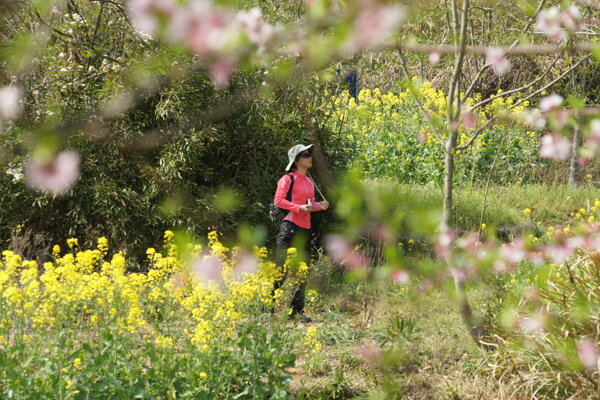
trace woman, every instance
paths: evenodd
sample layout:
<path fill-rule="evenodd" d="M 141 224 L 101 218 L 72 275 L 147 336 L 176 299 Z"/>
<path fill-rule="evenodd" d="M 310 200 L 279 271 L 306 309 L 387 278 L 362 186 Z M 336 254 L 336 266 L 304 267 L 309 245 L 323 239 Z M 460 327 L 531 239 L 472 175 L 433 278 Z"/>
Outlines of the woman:
<path fill-rule="evenodd" d="M 316 202 L 314 192 L 315 188 L 314 183 L 306 174 L 312 166 L 313 155 L 312 151 L 313 145 L 297 144 L 288 151 L 289 162 L 286 168 L 286 174 L 279 179 L 273 203 L 278 207 L 289 211 L 287 215 L 282 222 L 276 238 L 276 243 L 279 255 L 279 265 L 282 266 L 288 248 L 295 247 L 298 251 L 299 259 L 308 264 L 310 260 L 311 218 L 310 213 L 327 210 L 330 204 L 326 201 Z M 311 319 L 303 314 L 306 282 L 302 282 L 296 289 L 291 302 L 292 318 L 298 318 L 302 322 L 311 322 Z M 281 287 L 285 278 L 285 273 L 283 278 L 274 285 L 275 290 Z M 285 199 L 293 179 L 293 185 L 290 200 Z"/>

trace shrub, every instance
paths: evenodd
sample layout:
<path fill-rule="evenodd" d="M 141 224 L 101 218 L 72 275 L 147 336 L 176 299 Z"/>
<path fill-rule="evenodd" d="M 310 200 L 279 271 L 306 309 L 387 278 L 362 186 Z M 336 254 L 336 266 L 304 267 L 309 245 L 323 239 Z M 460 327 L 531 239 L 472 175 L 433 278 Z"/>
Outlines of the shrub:
<path fill-rule="evenodd" d="M 407 183 L 443 182 L 444 150 L 408 91 L 383 93 L 380 89 L 365 89 L 360 91 L 357 101 L 345 92 L 335 96 L 331 106 L 330 130 L 339 132 L 341 149 L 351 157 L 363 162 L 368 177 L 382 179 L 388 178 Z M 496 163 L 495 182 L 512 183 L 532 180 L 531 168 L 547 165 L 538 155 L 538 135 L 521 124 L 508 124 L 496 123 L 486 130 L 474 141 L 473 145 L 461 151 L 456 159 L 456 178 L 458 183 L 484 182 L 492 166 L 496 153 L 501 153 Z M 419 88 L 419 99 L 436 125 L 445 118 L 446 100 L 443 92 L 432 87 L 431 83 L 425 81 Z M 492 113 L 496 113 L 514 104 L 516 98 L 497 98 L 490 103 L 475 117 L 479 125 L 483 124 Z M 467 143 L 473 131 L 460 124 L 459 145 Z M 519 115 L 529 103 L 525 102 L 510 111 L 510 115 Z M 466 105 L 472 105 L 481 100 L 481 94 L 464 100 Z"/>

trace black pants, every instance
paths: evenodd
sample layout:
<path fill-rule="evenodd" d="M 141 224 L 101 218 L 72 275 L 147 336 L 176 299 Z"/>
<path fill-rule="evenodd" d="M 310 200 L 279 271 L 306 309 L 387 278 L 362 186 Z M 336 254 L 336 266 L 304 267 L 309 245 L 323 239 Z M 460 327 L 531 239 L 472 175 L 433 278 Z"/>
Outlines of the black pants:
<path fill-rule="evenodd" d="M 282 222 L 276 237 L 277 255 L 277 262 L 278 268 L 282 269 L 285 261 L 288 249 L 292 247 L 296 248 L 298 252 L 298 262 L 304 261 L 308 266 L 310 262 L 310 245 L 311 233 L 309 229 L 302 228 L 288 220 Z M 305 299 L 306 280 L 294 288 L 294 292 L 291 303 L 292 314 L 298 314 L 303 312 Z M 286 278 L 288 271 L 284 271 L 283 277 L 274 283 L 274 290 L 279 289 L 283 284 Z"/>

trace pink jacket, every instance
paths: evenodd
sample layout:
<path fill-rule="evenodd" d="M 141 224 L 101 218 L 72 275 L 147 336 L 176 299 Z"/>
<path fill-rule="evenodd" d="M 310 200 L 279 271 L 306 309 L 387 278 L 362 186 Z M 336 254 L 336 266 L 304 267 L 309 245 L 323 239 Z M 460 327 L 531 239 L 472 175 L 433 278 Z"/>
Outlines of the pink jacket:
<path fill-rule="evenodd" d="M 310 218 L 310 213 L 305 213 L 300 211 L 300 206 L 308 203 L 306 202 L 310 199 L 312 206 L 312 211 L 322 211 L 320 202 L 315 202 L 314 184 L 308 176 L 303 175 L 297 171 L 290 172 L 294 177 L 294 185 L 292 191 L 292 202 L 285 199 L 292 179 L 286 174 L 278 181 L 277 188 L 274 198 L 274 203 L 276 206 L 290 211 L 284 219 L 292 222 L 302 228 L 306 229 L 310 229 L 311 225 Z"/>

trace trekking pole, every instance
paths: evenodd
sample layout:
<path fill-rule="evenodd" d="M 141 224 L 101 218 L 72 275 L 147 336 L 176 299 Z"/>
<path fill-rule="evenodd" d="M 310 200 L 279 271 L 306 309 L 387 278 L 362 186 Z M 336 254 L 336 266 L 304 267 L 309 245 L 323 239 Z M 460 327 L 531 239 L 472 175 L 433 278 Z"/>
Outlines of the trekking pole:
<path fill-rule="evenodd" d="M 324 201 L 328 201 L 327 200 L 315 182 L 311 175 L 310 175 L 307 170 L 307 173 L 309 177 L 312 181 L 314 186 L 317 190 L 319 194 L 320 194 Z"/>

